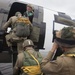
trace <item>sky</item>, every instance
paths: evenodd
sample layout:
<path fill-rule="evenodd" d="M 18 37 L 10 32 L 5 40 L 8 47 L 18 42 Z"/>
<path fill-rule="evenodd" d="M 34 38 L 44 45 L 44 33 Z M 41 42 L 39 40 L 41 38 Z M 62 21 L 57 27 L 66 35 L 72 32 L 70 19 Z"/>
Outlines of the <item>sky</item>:
<path fill-rule="evenodd" d="M 59 12 L 63 12 L 69 15 L 73 18 L 75 18 L 75 9 L 74 11 L 75 7 L 75 0 L 19 0 L 22 1 L 28 2 L 33 4 L 42 6 L 48 9 L 53 11 L 57 12 L 61 11 Z"/>

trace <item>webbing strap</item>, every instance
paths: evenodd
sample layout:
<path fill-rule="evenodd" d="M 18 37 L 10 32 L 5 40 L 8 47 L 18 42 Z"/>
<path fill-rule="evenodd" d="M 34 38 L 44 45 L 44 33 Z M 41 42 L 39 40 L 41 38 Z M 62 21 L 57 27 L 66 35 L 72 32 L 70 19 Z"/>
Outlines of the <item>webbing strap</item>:
<path fill-rule="evenodd" d="M 38 65 L 40 65 L 38 61 L 34 56 L 35 55 L 33 55 L 28 51 L 27 51 L 32 58 L 36 61 Z"/>

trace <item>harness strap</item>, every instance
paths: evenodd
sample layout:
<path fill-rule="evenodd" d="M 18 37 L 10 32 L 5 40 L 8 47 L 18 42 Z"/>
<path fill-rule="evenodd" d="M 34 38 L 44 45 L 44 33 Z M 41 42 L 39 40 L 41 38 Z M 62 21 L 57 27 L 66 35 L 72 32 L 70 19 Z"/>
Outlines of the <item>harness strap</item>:
<path fill-rule="evenodd" d="M 40 65 L 37 59 L 28 51 L 27 51 L 32 58 L 36 61 L 38 65 Z"/>

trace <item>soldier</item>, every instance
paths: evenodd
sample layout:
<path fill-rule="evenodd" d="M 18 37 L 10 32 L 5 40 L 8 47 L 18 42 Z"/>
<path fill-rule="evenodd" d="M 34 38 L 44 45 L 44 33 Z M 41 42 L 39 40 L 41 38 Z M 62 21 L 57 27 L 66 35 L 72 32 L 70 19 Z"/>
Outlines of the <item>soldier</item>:
<path fill-rule="evenodd" d="M 56 37 L 54 41 L 54 43 L 51 50 L 49 52 L 47 56 L 42 60 L 41 67 L 42 71 L 47 74 L 56 75 L 75 75 L 75 29 L 72 27 L 66 27 L 56 33 Z M 52 60 L 52 57 L 55 51 L 56 49 L 57 51 L 58 46 L 65 52 L 60 56 L 58 56 L 56 60 Z"/>
<path fill-rule="evenodd" d="M 14 68 L 14 73 L 13 71 L 14 74 L 12 75 L 21 75 L 19 74 L 17 73 L 20 73 L 20 70 L 22 75 L 41 75 L 40 64 L 42 60 L 42 58 L 41 54 L 37 51 L 35 51 L 33 42 L 30 40 L 28 39 L 24 41 L 23 44 L 24 52 L 18 54 L 17 60 L 15 65 Z M 36 68 L 36 66 L 37 66 L 37 67 Z"/>
<path fill-rule="evenodd" d="M 12 30 L 10 31 L 10 33 L 5 36 L 6 37 L 6 42 L 9 48 L 11 49 L 12 52 L 12 43 L 16 41 L 17 44 L 17 49 L 19 54 L 19 53 L 23 51 L 23 47 L 22 47 L 23 40 L 24 40 L 28 38 L 26 36 L 25 37 L 19 37 L 19 36 L 17 36 L 19 34 L 21 35 L 25 31 L 21 30 L 21 32 L 19 33 L 20 28 L 22 29 L 21 27 L 18 27 L 20 25 L 20 21 L 22 21 L 21 18 L 24 19 L 24 17 L 22 17 L 22 14 L 20 12 L 17 12 L 15 13 L 15 16 L 13 16 L 13 17 L 9 18 L 9 20 L 3 25 L 3 27 L 2 27 L 3 29 L 6 30 L 8 26 L 11 26 L 11 28 Z M 32 27 L 30 21 L 29 22 L 27 18 L 25 18 L 25 20 L 27 21 L 27 23 L 30 23 L 30 25 L 28 24 L 30 26 L 30 29 L 29 30 L 31 30 Z M 18 23 L 19 25 L 16 25 Z M 21 24 L 22 26 L 25 26 Z M 20 21 L 19 21 L 20 20 Z M 19 22 L 18 21 L 19 21 Z M 23 27 L 24 28 L 24 27 Z M 18 28 L 19 28 L 19 29 Z M 27 28 L 26 28 L 27 29 Z M 26 32 L 26 31 L 25 32 Z M 21 33 L 22 32 L 22 33 Z"/>
<path fill-rule="evenodd" d="M 8 34 L 5 36 L 6 40 L 6 42 L 8 46 L 11 51 L 8 52 L 11 52 L 12 50 L 12 45 L 11 41 L 13 37 L 17 38 L 18 37 L 14 34 L 15 30 L 15 24 L 16 20 L 20 17 L 22 17 L 22 14 L 20 12 L 16 12 L 15 15 L 15 16 L 10 17 L 8 21 L 3 25 L 2 29 L 6 31 L 9 26 L 11 26 L 11 30 L 12 29 L 9 34 Z"/>
<path fill-rule="evenodd" d="M 31 5 L 27 5 L 26 12 L 24 12 L 24 16 L 29 18 L 29 19 L 31 22 L 32 23 L 34 15 L 33 7 Z"/>

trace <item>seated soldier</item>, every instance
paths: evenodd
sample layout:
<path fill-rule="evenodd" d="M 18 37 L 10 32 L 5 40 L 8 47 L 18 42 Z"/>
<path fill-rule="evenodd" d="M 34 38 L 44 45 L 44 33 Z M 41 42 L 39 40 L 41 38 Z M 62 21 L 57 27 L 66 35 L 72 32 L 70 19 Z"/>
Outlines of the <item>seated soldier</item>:
<path fill-rule="evenodd" d="M 24 41 L 23 44 L 24 52 L 18 54 L 17 60 L 15 65 L 14 68 L 14 73 L 13 71 L 14 74 L 12 75 L 21 75 L 19 74 L 24 75 L 41 75 L 40 64 L 42 60 L 42 57 L 40 53 L 41 52 L 35 51 L 33 42 L 30 40 L 28 39 Z M 20 73 L 20 71 L 21 71 L 21 72 Z"/>

